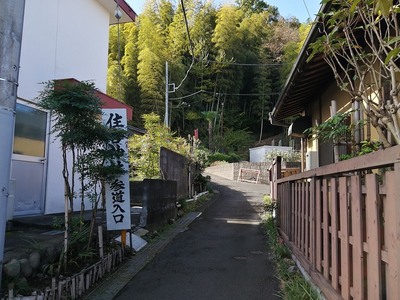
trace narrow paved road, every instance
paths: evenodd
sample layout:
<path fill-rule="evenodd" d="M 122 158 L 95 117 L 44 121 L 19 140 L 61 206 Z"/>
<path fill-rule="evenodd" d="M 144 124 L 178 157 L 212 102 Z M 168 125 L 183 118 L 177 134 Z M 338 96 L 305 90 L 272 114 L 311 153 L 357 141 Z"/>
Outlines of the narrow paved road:
<path fill-rule="evenodd" d="M 266 239 L 260 224 L 260 217 L 262 196 L 269 192 L 267 185 L 257 185 L 250 183 L 236 182 L 213 176 L 212 181 L 213 189 L 219 192 L 219 196 L 210 205 L 200 217 L 191 224 L 188 230 L 180 234 L 150 263 L 129 282 L 114 299 L 155 300 L 164 299 L 168 300 L 227 299 L 233 300 L 279 299 L 276 295 L 278 291 L 278 282 L 267 250 Z"/>

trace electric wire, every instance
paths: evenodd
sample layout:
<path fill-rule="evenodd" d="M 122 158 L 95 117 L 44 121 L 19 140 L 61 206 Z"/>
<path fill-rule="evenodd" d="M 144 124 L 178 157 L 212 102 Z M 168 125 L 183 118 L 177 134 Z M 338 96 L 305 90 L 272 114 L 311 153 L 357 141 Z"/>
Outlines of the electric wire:
<path fill-rule="evenodd" d="M 199 91 L 193 93 L 185 96 L 179 97 L 169 98 L 169 100 L 178 100 L 188 98 L 200 93 L 204 92 L 203 90 L 199 90 Z"/>
<path fill-rule="evenodd" d="M 192 40 L 190 36 L 190 34 L 187 17 L 185 8 L 183 0 L 181 0 L 181 4 L 184 18 L 186 30 L 189 42 L 189 44 L 191 52 L 192 60 L 190 65 L 184 77 L 181 81 L 179 85 L 174 89 L 174 92 L 178 90 L 182 85 L 188 76 L 188 75 L 194 64 L 195 59 L 194 56 L 194 49 Z"/>
<path fill-rule="evenodd" d="M 307 11 L 307 13 L 309 17 L 310 21 L 311 20 L 311 16 L 307 5 L 305 0 L 303 0 L 304 5 Z"/>
<path fill-rule="evenodd" d="M 191 94 L 180 97 L 168 98 L 171 100 L 179 100 L 191 97 L 196 95 L 200 93 L 213 94 L 217 94 L 225 96 L 267 96 L 280 95 L 280 93 L 256 93 L 252 94 L 236 93 L 216 93 L 209 91 L 204 90 L 200 90 Z"/>
<path fill-rule="evenodd" d="M 223 62 L 210 60 L 206 60 L 205 62 L 210 63 L 220 64 L 229 65 L 246 66 L 281 66 L 290 64 L 294 64 L 292 63 L 253 63 L 255 64 L 249 63 L 243 63 L 227 62 Z"/>

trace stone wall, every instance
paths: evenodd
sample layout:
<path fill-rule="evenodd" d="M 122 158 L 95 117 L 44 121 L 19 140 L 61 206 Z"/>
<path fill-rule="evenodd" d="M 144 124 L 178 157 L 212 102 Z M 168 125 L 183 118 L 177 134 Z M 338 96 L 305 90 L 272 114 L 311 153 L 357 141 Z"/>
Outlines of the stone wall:
<path fill-rule="evenodd" d="M 243 161 L 245 162 L 223 164 L 206 168 L 205 172 L 209 174 L 219 176 L 231 180 L 238 180 L 239 171 L 242 167 L 244 169 L 259 170 L 260 174 L 259 182 L 264 183 L 269 183 L 269 174 L 268 169 L 271 164 L 270 162 L 247 162 Z"/>

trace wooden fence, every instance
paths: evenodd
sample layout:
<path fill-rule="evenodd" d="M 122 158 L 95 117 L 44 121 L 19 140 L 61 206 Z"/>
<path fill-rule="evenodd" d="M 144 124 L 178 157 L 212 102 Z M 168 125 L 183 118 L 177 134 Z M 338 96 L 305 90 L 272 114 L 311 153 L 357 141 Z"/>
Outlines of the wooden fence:
<path fill-rule="evenodd" d="M 400 295 L 400 145 L 391 148 L 283 178 L 277 175 L 271 186 L 275 186 L 274 196 L 278 203 L 278 225 L 283 238 L 304 269 L 328 299 L 360 299 L 364 300 L 399 299 Z M 277 174 L 280 167 L 278 162 L 272 168 L 271 172 Z"/>

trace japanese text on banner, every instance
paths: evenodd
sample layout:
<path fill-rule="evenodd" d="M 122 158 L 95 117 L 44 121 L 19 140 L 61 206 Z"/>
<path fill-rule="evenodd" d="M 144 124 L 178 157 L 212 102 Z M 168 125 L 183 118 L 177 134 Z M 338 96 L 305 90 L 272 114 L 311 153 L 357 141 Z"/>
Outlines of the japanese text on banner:
<path fill-rule="evenodd" d="M 127 160 L 128 149 L 127 148 L 127 140 L 125 138 L 121 140 L 114 140 L 110 141 L 107 147 L 112 147 L 113 150 L 120 151 L 123 153 L 125 158 L 117 161 L 117 164 L 124 168 L 127 172 L 112 182 L 106 185 L 106 205 L 107 227 L 108 230 L 122 230 L 131 228 L 130 211 L 129 175 L 128 169 L 129 167 Z M 103 109 L 103 124 L 110 128 L 123 129 L 127 130 L 127 118 L 126 109 Z"/>

